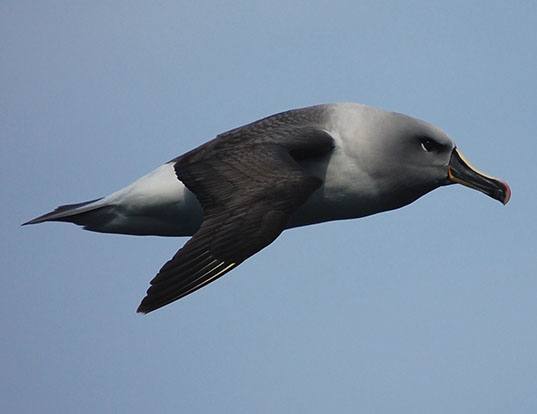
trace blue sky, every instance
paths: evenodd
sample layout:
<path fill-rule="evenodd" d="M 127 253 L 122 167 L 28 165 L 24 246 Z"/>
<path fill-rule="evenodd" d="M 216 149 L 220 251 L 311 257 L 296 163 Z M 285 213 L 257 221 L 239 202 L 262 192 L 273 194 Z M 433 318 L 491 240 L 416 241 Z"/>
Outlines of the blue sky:
<path fill-rule="evenodd" d="M 0 252 L 4 296 L 0 303 L 1 341 L 0 411 L 5 412 L 173 412 L 294 413 L 298 412 L 525 413 L 537 411 L 537 341 L 536 132 L 537 3 L 480 1 L 242 2 L 129 2 L 3 1 L 0 7 L 1 224 Z M 94 234 L 64 223 L 19 228 L 19 224 L 61 204 L 95 198 L 114 191 L 157 166 L 224 131 L 272 113 L 299 106 L 336 101 L 357 101 L 416 116 L 444 128 L 476 167 L 509 181 L 514 194 L 508 207 L 460 185 L 439 189 L 405 208 L 359 220 L 336 222 L 287 231 L 272 245 L 217 282 L 144 318 L 134 312 L 154 273 L 186 240 L 182 239 Z"/>

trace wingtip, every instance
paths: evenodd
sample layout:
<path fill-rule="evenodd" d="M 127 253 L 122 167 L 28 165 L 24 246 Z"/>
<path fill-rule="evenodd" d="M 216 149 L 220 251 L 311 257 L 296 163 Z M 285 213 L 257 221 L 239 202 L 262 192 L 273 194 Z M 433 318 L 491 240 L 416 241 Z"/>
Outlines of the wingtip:
<path fill-rule="evenodd" d="M 156 302 L 149 297 L 147 296 L 142 299 L 142 300 L 136 311 L 136 313 L 146 315 L 157 310 L 170 303 L 172 303 L 169 301 L 160 303 Z"/>
<path fill-rule="evenodd" d="M 55 210 L 37 217 L 26 222 L 20 225 L 23 226 L 42 223 L 44 222 L 54 220 L 54 216 L 56 216 L 58 212 L 58 209 Z"/>
<path fill-rule="evenodd" d="M 35 218 L 21 224 L 21 226 L 31 225 L 33 224 L 37 224 L 41 222 L 42 222 L 39 217 L 37 218 Z"/>
<path fill-rule="evenodd" d="M 145 315 L 149 313 L 155 309 L 151 309 L 144 304 L 144 300 L 142 300 L 136 311 L 136 313 L 140 314 Z"/>
<path fill-rule="evenodd" d="M 73 204 L 62 205 L 47 213 L 39 216 L 20 225 L 22 226 L 41 223 L 49 221 L 71 221 L 76 223 L 76 221 L 70 219 L 70 217 L 78 217 L 82 213 L 84 213 L 104 207 L 103 205 L 92 205 L 95 203 L 103 199 L 101 198 Z"/>

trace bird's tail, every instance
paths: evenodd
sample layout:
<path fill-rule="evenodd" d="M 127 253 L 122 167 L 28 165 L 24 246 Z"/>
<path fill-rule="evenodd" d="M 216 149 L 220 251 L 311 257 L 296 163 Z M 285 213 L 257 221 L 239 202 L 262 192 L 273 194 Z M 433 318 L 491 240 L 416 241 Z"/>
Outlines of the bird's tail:
<path fill-rule="evenodd" d="M 22 224 L 23 225 L 36 224 L 50 221 L 69 222 L 84 226 L 88 230 L 99 231 L 103 223 L 107 222 L 113 208 L 114 207 L 104 202 L 104 198 L 100 198 L 94 200 L 73 204 L 59 206 L 54 210 Z"/>

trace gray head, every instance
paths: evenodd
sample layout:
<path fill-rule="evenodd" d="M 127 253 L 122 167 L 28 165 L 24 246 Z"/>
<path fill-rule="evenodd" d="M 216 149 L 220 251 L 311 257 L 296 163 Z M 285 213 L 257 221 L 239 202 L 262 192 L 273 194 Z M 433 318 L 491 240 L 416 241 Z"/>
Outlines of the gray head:
<path fill-rule="evenodd" d="M 368 163 L 368 173 L 384 188 L 391 188 L 394 193 L 388 201 L 389 208 L 396 208 L 409 203 L 430 191 L 440 186 L 458 183 L 477 190 L 505 204 L 509 201 L 511 192 L 509 186 L 501 180 L 487 175 L 474 168 L 465 158 L 447 134 L 435 126 L 425 122 L 402 114 L 383 111 L 365 107 L 366 117 L 361 117 L 361 130 L 366 134 L 358 132 L 358 139 L 368 139 L 368 156 L 376 162 Z"/>

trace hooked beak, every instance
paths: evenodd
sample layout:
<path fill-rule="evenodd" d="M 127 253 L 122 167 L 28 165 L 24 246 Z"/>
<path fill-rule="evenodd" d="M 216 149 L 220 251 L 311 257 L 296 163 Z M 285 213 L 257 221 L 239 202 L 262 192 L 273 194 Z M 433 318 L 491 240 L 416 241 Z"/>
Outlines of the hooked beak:
<path fill-rule="evenodd" d="M 458 183 L 482 192 L 487 195 L 501 202 L 505 205 L 509 200 L 511 195 L 511 191 L 508 184 L 496 178 L 487 175 L 479 171 L 468 162 L 457 148 L 454 147 L 448 167 L 448 180 L 453 183 Z"/>

